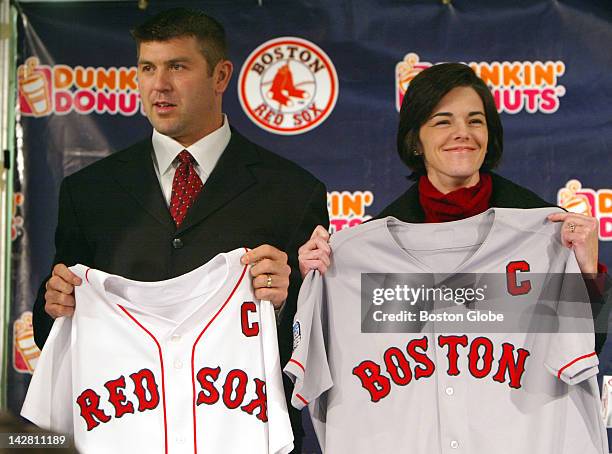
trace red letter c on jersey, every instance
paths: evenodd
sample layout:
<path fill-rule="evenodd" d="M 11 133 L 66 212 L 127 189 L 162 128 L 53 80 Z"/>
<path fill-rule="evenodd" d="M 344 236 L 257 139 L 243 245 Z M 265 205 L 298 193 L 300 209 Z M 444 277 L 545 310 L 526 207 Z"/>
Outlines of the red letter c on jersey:
<path fill-rule="evenodd" d="M 519 261 L 512 261 L 506 266 L 507 288 L 510 294 L 515 296 L 527 294 L 531 289 L 531 282 L 527 279 L 520 282 L 520 285 L 517 280 L 517 271 L 526 272 L 530 271 L 530 266 L 525 260 L 521 260 Z"/>
<path fill-rule="evenodd" d="M 256 313 L 256 306 L 254 302 L 249 301 L 243 303 L 241 307 L 241 318 L 242 332 L 246 337 L 250 337 L 257 336 L 259 332 L 259 326 L 258 322 L 249 323 L 249 313 Z"/>

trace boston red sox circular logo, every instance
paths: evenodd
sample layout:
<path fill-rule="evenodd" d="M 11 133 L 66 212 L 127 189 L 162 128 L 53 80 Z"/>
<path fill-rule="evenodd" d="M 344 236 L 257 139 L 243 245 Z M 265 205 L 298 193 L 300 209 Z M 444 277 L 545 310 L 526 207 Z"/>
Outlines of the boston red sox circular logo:
<path fill-rule="evenodd" d="M 323 50 L 310 41 L 294 37 L 281 37 L 267 41 L 255 49 L 248 57 L 240 72 L 238 83 L 239 100 L 247 116 L 258 126 L 270 132 L 285 135 L 300 134 L 311 130 L 324 122 L 334 108 L 338 95 L 338 80 L 336 71 L 330 59 Z"/>

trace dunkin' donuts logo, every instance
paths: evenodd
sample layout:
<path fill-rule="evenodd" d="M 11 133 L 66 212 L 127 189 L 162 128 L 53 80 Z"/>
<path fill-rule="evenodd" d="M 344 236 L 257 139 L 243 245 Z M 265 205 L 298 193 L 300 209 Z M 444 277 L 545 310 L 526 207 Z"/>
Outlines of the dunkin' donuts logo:
<path fill-rule="evenodd" d="M 468 64 L 475 72 L 489 87 L 493 94 L 497 108 L 500 113 L 516 114 L 523 111 L 532 114 L 539 112 L 551 114 L 557 111 L 560 105 L 560 98 L 564 96 L 566 92 L 565 87 L 558 84 L 558 79 L 565 74 L 565 63 L 561 61 L 526 61 L 522 62 L 498 61 L 490 62 L 472 62 Z M 408 53 L 403 60 L 396 64 L 395 77 L 395 92 L 396 110 L 400 110 L 404 95 L 412 79 L 422 70 L 432 66 L 432 63 L 420 61 L 419 55 L 415 53 Z"/>
<path fill-rule="evenodd" d="M 38 359 L 40 355 L 40 351 L 34 341 L 32 322 L 32 312 L 26 310 L 13 324 L 13 367 L 16 372 L 27 374 L 32 374 L 35 369 Z"/>
<path fill-rule="evenodd" d="M 267 41 L 258 47 L 249 55 L 241 69 L 238 81 L 238 97 L 247 116 L 259 127 L 275 134 L 294 135 L 309 131 L 323 123 L 333 110 L 338 96 L 338 80 L 336 71 L 330 59 L 323 50 L 310 41 L 294 37 L 282 37 Z"/>
<path fill-rule="evenodd" d="M 366 213 L 366 208 L 372 205 L 374 201 L 374 194 L 370 191 L 356 191 L 352 192 L 346 191 L 333 191 L 327 193 L 327 203 L 330 222 L 330 234 L 340 230 L 358 225 L 372 218 Z"/>
<path fill-rule="evenodd" d="M 603 241 L 612 241 L 612 189 L 600 189 L 596 191 L 589 188 L 584 188 L 579 180 L 571 180 L 566 183 L 564 188 L 559 189 L 557 203 L 568 211 L 598 218 L 599 224 L 599 239 Z"/>
<path fill-rule="evenodd" d="M 25 116 L 42 117 L 54 114 L 66 114 L 73 112 L 85 115 L 94 113 L 101 114 L 116 114 L 131 116 L 140 111 L 141 107 L 137 84 L 137 67 L 72 67 L 61 64 L 51 66 L 39 64 L 39 59 L 31 56 L 18 69 L 19 100 L 21 114 Z"/>
<path fill-rule="evenodd" d="M 23 205 L 25 197 L 22 192 L 15 192 L 13 196 L 12 212 L 11 229 L 11 241 L 15 241 L 17 238 L 21 237 L 24 233 Z"/>

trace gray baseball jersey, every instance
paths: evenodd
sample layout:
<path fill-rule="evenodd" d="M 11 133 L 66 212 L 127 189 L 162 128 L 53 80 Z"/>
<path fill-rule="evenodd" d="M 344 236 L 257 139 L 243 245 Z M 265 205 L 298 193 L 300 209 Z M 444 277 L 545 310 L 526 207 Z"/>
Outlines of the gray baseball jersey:
<path fill-rule="evenodd" d="M 269 302 L 255 299 L 247 267 L 239 262 L 246 249 L 238 249 L 218 256 L 190 273 L 162 282 L 136 282 L 78 265 L 70 269 L 84 280 L 75 290 L 76 308 L 73 318 L 59 318 L 55 322 L 32 379 L 21 414 L 40 427 L 74 435 L 77 448 L 84 453 L 243 453 L 280 454 L 292 451 L 293 439 L 282 385 L 274 310 Z"/>
<path fill-rule="evenodd" d="M 596 377 L 598 370 L 589 304 L 578 304 L 580 332 L 439 332 L 434 322 L 415 333 L 362 333 L 360 304 L 362 273 L 499 273 L 507 278 L 508 301 L 518 306 L 532 300 L 538 304 L 540 294 L 557 295 L 560 312 L 565 290 L 562 278 L 558 289 L 533 277 L 535 273 L 559 273 L 564 277 L 580 272 L 574 254 L 560 243 L 560 224 L 547 221 L 545 216 L 560 210 L 552 208 L 526 210 L 493 208 L 473 218 L 441 224 L 407 224 L 390 217 L 338 232 L 331 237 L 332 264 L 324 276 L 310 272 L 301 289 L 294 326 L 294 352 L 284 371 L 295 381 L 292 403 L 297 409 L 308 405 L 321 447 L 327 453 L 407 452 L 412 454 L 461 453 L 606 454 L 608 437 L 602 423 Z"/>

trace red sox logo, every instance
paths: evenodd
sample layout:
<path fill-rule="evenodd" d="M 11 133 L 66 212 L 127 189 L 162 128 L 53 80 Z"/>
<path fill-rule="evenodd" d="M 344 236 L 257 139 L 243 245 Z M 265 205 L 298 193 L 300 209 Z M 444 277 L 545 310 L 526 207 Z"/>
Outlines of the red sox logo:
<path fill-rule="evenodd" d="M 336 71 L 330 59 L 323 50 L 310 41 L 294 37 L 274 38 L 259 46 L 250 54 L 241 70 L 238 81 L 238 93 L 240 102 L 246 114 L 256 125 L 272 133 L 290 135 L 300 134 L 311 130 L 319 125 L 329 116 L 335 105 L 338 95 L 338 81 Z"/>

